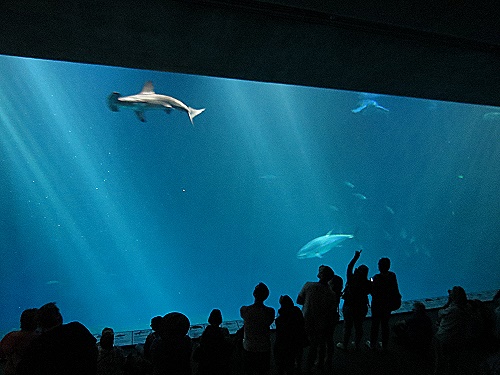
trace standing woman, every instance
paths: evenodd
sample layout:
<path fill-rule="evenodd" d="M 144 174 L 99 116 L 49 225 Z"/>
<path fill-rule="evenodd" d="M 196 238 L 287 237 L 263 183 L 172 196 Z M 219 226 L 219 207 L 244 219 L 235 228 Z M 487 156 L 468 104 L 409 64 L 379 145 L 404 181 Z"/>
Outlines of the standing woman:
<path fill-rule="evenodd" d="M 362 250 L 358 250 L 348 265 L 347 270 L 347 280 L 343 295 L 344 302 L 342 311 L 344 318 L 344 327 L 343 342 L 339 342 L 336 346 L 340 349 L 347 349 L 353 325 L 355 329 L 355 348 L 359 350 L 363 332 L 363 323 L 368 311 L 368 296 L 371 292 L 371 283 L 368 277 L 369 268 L 365 265 L 361 265 L 353 271 L 354 265 L 360 257 Z"/>

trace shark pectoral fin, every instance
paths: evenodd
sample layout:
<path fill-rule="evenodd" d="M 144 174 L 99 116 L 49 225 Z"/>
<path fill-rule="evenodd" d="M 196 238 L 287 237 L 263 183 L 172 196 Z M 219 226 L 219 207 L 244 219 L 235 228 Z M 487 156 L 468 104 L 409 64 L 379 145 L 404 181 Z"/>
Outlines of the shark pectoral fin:
<path fill-rule="evenodd" d="M 322 258 L 323 258 L 321 254 L 320 253 L 316 253 L 315 255 L 316 257 L 321 259 Z"/>
<path fill-rule="evenodd" d="M 144 113 L 141 111 L 135 111 L 135 113 L 138 118 L 141 122 L 146 122 L 145 118 L 144 117 Z"/>
<path fill-rule="evenodd" d="M 376 108 L 384 111 L 389 112 L 389 110 L 384 107 L 380 106 L 381 105 L 376 105 Z"/>
<path fill-rule="evenodd" d="M 367 109 L 367 105 L 363 105 L 361 106 L 351 110 L 352 113 L 358 113 L 365 109 L 366 107 Z"/>
<path fill-rule="evenodd" d="M 172 112 L 173 108 L 173 106 L 169 104 L 165 104 L 167 103 L 163 104 L 162 104 L 165 109 L 164 109 L 167 114 L 170 114 Z"/>

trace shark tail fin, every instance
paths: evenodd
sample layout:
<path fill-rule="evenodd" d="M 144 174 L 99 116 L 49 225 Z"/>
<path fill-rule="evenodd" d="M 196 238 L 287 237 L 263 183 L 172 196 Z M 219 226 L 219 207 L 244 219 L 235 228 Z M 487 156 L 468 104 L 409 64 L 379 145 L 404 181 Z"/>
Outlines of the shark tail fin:
<path fill-rule="evenodd" d="M 189 119 L 194 126 L 193 119 L 200 114 L 205 111 L 205 108 L 201 109 L 196 109 L 189 107 L 188 106 L 188 111 Z"/>
<path fill-rule="evenodd" d="M 108 96 L 107 102 L 108 106 L 111 111 L 116 112 L 119 110 L 118 103 L 118 99 L 120 96 L 120 94 L 116 92 L 114 92 Z"/>

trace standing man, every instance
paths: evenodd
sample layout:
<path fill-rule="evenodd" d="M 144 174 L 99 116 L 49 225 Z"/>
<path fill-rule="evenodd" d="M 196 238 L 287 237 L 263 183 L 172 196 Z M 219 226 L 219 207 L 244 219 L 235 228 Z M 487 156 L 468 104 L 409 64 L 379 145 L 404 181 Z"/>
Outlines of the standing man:
<path fill-rule="evenodd" d="M 372 318 L 370 340 L 366 343 L 371 349 L 375 350 L 377 346 L 379 328 L 381 328 L 382 338 L 382 350 L 387 352 L 389 339 L 389 321 L 391 312 L 397 310 L 401 305 L 401 295 L 399 291 L 397 279 L 394 272 L 389 271 L 391 263 L 389 258 L 381 258 L 378 263 L 378 268 L 380 272 L 372 278 L 372 304 L 371 306 Z"/>
<path fill-rule="evenodd" d="M 249 374 L 265 374 L 270 370 L 271 351 L 270 326 L 273 322 L 275 317 L 275 309 L 264 305 L 264 301 L 269 297 L 269 288 L 263 283 L 259 283 L 253 291 L 254 303 L 248 306 L 242 306 L 240 309 L 240 315 L 244 322 L 243 351 L 245 368 Z"/>
<path fill-rule="evenodd" d="M 325 352 L 326 354 L 326 365 L 331 368 L 333 357 L 333 333 L 338 317 L 338 307 L 336 294 L 328 283 L 334 278 L 334 272 L 329 266 L 320 265 L 317 277 L 319 281 L 305 283 L 297 298 L 297 303 L 303 306 L 302 312 L 304 316 L 306 332 L 310 342 L 309 351 L 306 360 L 306 372 L 310 373 L 315 362 L 318 357 L 318 370 L 322 370 L 325 364 Z"/>

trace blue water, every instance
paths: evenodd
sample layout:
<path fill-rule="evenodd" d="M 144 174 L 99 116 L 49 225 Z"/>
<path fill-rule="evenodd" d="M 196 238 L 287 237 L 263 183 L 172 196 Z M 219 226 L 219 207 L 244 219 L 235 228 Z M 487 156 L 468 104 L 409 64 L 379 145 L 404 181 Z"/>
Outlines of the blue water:
<path fill-rule="evenodd" d="M 270 287 L 269 305 L 277 307 L 280 294 L 296 296 L 305 281 L 316 280 L 317 266 L 328 263 L 342 277 L 355 249 L 363 248 L 361 260 L 374 275 L 379 257 L 390 256 L 404 300 L 443 295 L 452 285 L 461 285 L 469 292 L 495 289 L 500 286 L 499 257 L 500 116 L 484 114 L 500 112 L 500 108 L 313 88 L 0 56 L 0 155 L 2 186 L 0 193 L 0 334 L 18 327 L 20 311 L 56 300 L 66 321 L 79 320 L 95 333 L 108 325 L 119 331 L 148 328 L 151 317 L 173 311 L 183 311 L 193 323 L 205 323 L 211 308 L 221 308 L 225 320 L 239 319 L 239 306 L 251 303 L 253 287 L 262 280 Z M 110 112 L 105 100 L 113 90 L 128 96 L 139 92 L 146 80 L 152 80 L 158 93 L 172 96 L 195 108 L 207 108 L 191 125 L 186 112 L 145 112 L 147 123 L 140 123 L 132 111 Z M 329 232 L 356 235 L 325 254 L 323 258 L 297 259 L 297 251 L 306 243 Z M 375 100 L 389 112 L 372 108 L 353 114 L 359 100 Z"/>

